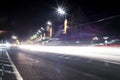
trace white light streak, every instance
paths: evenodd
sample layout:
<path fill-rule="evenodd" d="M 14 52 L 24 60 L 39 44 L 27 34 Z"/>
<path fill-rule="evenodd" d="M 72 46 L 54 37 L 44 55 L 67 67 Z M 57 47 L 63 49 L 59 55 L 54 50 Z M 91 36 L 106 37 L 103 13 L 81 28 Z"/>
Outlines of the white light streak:
<path fill-rule="evenodd" d="M 48 53 L 63 54 L 67 55 L 80 56 L 89 58 L 105 61 L 114 62 L 118 61 L 117 62 L 119 61 L 120 63 L 120 48 L 106 47 L 91 47 L 93 46 L 89 47 L 85 47 L 73 46 L 38 46 L 24 45 L 20 45 L 19 48 L 20 48 L 33 51 L 48 52 Z"/>

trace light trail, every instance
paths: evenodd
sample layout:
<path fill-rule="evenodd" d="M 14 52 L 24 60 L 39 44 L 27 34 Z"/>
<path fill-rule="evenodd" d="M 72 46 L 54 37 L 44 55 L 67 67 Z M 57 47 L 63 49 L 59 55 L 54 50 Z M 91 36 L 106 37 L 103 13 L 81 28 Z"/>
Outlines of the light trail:
<path fill-rule="evenodd" d="M 47 52 L 50 53 L 58 54 L 71 55 L 81 57 L 79 56 L 90 58 L 99 60 L 113 63 L 120 64 L 120 48 L 116 47 L 117 48 L 113 47 L 95 47 L 91 46 L 87 47 L 71 46 L 40 46 L 26 45 L 22 45 L 18 46 L 19 48 L 33 51 Z"/>

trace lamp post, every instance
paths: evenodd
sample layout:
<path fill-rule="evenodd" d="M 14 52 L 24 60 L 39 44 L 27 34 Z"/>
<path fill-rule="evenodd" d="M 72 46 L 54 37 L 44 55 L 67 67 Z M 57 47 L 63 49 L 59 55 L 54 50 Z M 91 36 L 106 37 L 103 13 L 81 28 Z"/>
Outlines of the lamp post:
<path fill-rule="evenodd" d="M 47 24 L 48 25 L 49 37 L 52 38 L 53 31 L 52 28 L 52 22 L 48 21 Z"/>
<path fill-rule="evenodd" d="M 17 36 L 13 35 L 12 38 L 14 41 L 15 39 L 16 44 L 20 44 L 20 41 L 19 41 Z"/>
<path fill-rule="evenodd" d="M 67 22 L 68 22 L 66 18 L 66 12 L 64 8 L 60 7 L 57 8 L 57 13 L 62 16 L 65 16 L 64 25 L 64 27 L 63 34 L 67 34 L 67 27 L 68 29 Z"/>

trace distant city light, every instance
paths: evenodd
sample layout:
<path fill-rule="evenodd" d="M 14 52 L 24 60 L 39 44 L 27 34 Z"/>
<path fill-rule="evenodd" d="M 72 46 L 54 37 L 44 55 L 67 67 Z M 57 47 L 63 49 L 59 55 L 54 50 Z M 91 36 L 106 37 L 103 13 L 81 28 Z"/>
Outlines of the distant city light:
<path fill-rule="evenodd" d="M 35 39 L 37 36 L 35 33 L 31 38 L 31 39 Z"/>
<path fill-rule="evenodd" d="M 100 39 L 96 36 L 92 38 L 94 39 L 92 40 L 98 40 Z"/>
<path fill-rule="evenodd" d="M 105 40 L 109 38 L 110 37 L 103 37 L 104 40 L 105 38 Z"/>
<path fill-rule="evenodd" d="M 2 34 L 6 32 L 8 31 L 1 31 L 0 29 L 0 34 Z"/>

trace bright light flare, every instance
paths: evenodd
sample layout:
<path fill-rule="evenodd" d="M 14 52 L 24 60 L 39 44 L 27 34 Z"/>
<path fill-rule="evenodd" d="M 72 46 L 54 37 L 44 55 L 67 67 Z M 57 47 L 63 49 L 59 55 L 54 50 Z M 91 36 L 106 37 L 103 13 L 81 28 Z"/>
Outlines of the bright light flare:
<path fill-rule="evenodd" d="M 57 13 L 61 15 L 66 15 L 66 12 L 64 8 L 60 7 L 57 8 Z"/>
<path fill-rule="evenodd" d="M 86 47 L 72 46 L 36 46 L 26 45 L 22 45 L 18 47 L 20 47 L 20 48 L 33 51 L 48 52 L 48 53 L 63 54 L 67 55 L 80 56 L 90 58 L 99 60 L 103 61 L 107 61 L 113 63 L 114 61 L 114 64 L 117 60 L 117 62 L 120 61 L 120 48 L 106 47 Z"/>
<path fill-rule="evenodd" d="M 9 42 L 5 42 L 7 43 L 3 45 L 7 46 L 5 47 L 8 48 L 12 46 Z"/>
<path fill-rule="evenodd" d="M 53 24 L 49 21 L 48 20 L 47 25 L 51 25 Z"/>
<path fill-rule="evenodd" d="M 10 48 L 12 45 L 8 42 L 0 44 L 0 48 Z"/>

